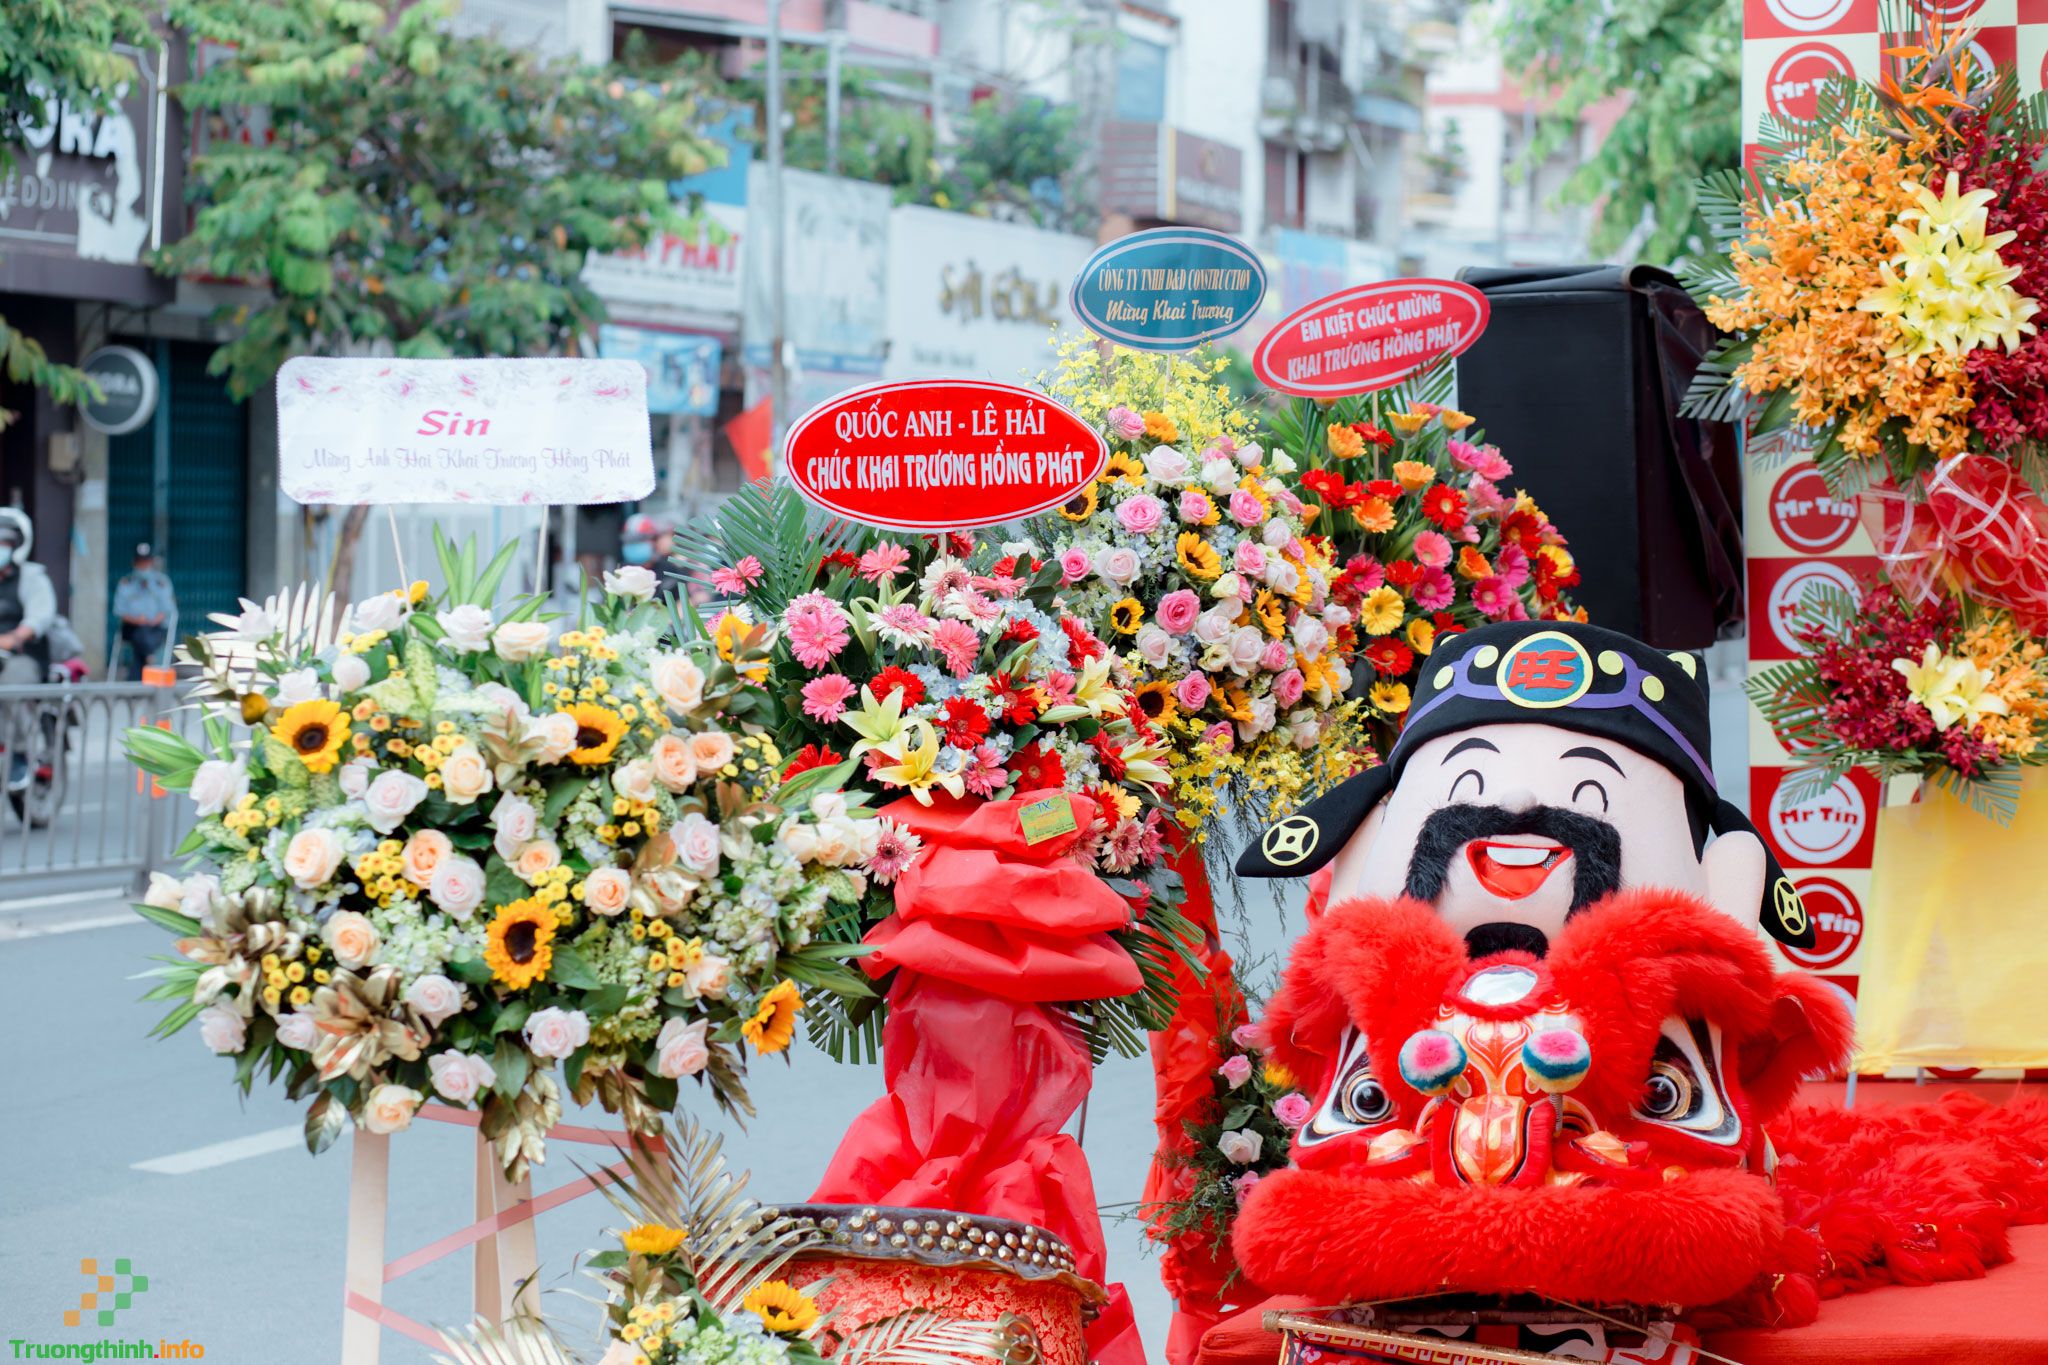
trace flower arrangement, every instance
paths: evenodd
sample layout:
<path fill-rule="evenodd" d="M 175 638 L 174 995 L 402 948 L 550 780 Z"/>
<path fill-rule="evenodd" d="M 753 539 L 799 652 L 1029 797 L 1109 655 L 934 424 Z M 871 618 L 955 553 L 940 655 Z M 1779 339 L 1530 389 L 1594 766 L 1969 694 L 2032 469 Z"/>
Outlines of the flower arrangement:
<path fill-rule="evenodd" d="M 777 734 L 792 755 L 783 775 L 829 774 L 829 784 L 861 792 L 873 806 L 908 797 L 920 805 L 981 803 L 1054 790 L 1084 796 L 1092 816 L 1075 856 L 1140 908 L 1130 925 L 1113 936 L 1147 970 L 1148 991 L 1129 1000 L 1092 1002 L 1089 1031 L 1132 1053 L 1167 1009 L 1166 942 L 1182 933 L 1177 880 L 1162 871 L 1171 817 L 1167 739 L 1145 701 L 1128 661 L 1058 599 L 1059 569 L 1014 545 L 999 557 L 967 536 L 901 539 L 871 531 L 806 557 L 805 545 L 827 543 L 806 527 L 794 489 L 755 487 L 737 493 L 715 528 L 683 543 L 697 579 L 725 598 L 707 610 L 702 629 L 719 646 L 748 630 L 768 628 L 772 666 L 766 686 L 778 707 Z M 860 921 L 880 921 L 893 910 L 892 885 L 924 850 L 919 836 L 884 814 L 878 820 Z M 805 566 L 795 578 L 767 571 L 774 562 Z M 864 1001 L 862 1018 L 880 1018 Z"/>
<path fill-rule="evenodd" d="M 199 821 L 179 852 L 197 865 L 179 878 L 156 873 L 140 913 L 179 936 L 149 997 L 176 1002 L 157 1032 L 192 1024 L 248 1090 L 259 1069 L 305 1100 L 308 1146 L 321 1151 L 350 1119 L 374 1133 L 402 1130 L 429 1096 L 477 1109 L 512 1178 L 541 1158 L 565 1088 L 651 1133 L 693 1076 L 722 1104 L 744 1106 L 743 1058 L 785 1050 L 808 999 L 867 994 L 826 927 L 835 909 L 860 902 L 878 831 L 860 805 L 817 782 L 785 788 L 773 740 L 749 719 L 763 699 L 744 675 L 761 650 L 760 632 L 743 637 L 730 661 L 667 645 L 651 572 L 629 568 L 607 576 L 605 597 L 569 630 L 541 618 L 537 599 L 491 610 L 514 547 L 479 571 L 474 552 L 440 544 L 444 591 L 431 597 L 424 582 L 335 611 L 316 595 L 252 604 L 185 648 L 202 673 L 203 745 L 145 727 L 127 736 L 134 761 L 194 803 Z"/>
<path fill-rule="evenodd" d="M 1924 602 L 1955 586 L 2017 614 L 2030 631 L 2048 630 L 2048 575 L 2009 572 L 2037 557 L 2048 528 L 2039 452 L 2048 432 L 2048 343 L 2040 310 L 2048 294 L 2048 133 L 2037 102 L 2021 100 L 2012 69 L 1986 70 L 1973 58 L 1969 32 L 1929 21 L 1920 40 L 1888 49 L 1889 70 L 1877 83 L 1827 86 L 1812 121 L 1767 117 L 1761 134 L 1766 156 L 1752 172 L 1727 171 L 1702 183 L 1701 206 L 1726 255 L 1689 266 L 1686 284 L 1729 337 L 1704 363 L 1687 396 L 1688 412 L 1726 421 L 1748 414 L 1757 435 L 1795 424 L 1809 434 L 1817 466 L 1839 493 L 1863 493 L 1885 505 L 1878 545 L 1898 587 Z M 1882 27 L 1906 35 L 1922 25 L 1902 10 Z"/>
<path fill-rule="evenodd" d="M 1881 579 L 1855 597 L 1838 591 L 1818 590 L 1803 603 L 1793 628 L 1806 654 L 1753 676 L 1748 692 L 1787 749 L 1808 766 L 1787 779 L 1787 801 L 1800 801 L 1823 791 L 1854 766 L 1866 766 L 1883 779 L 1908 774 L 1954 790 L 1976 809 L 2001 823 L 2010 823 L 2018 798 L 2020 768 L 2048 760 L 2048 648 L 2018 628 L 2008 613 L 1970 609 L 1947 597 L 1912 603 Z"/>
<path fill-rule="evenodd" d="M 1297 399 L 1273 419 L 1269 430 L 1278 445 L 1301 452 L 1304 515 L 1312 539 L 1339 568 L 1330 581 L 1332 599 L 1352 614 L 1356 663 L 1381 743 L 1389 743 L 1411 701 L 1414 682 L 1439 637 L 1494 620 L 1584 619 L 1566 595 L 1580 578 L 1564 537 L 1526 492 L 1503 489 L 1514 470 L 1497 447 L 1485 443 L 1471 416 L 1422 396 L 1447 397 L 1452 370 L 1442 365 L 1394 390 L 1325 402 Z"/>
<path fill-rule="evenodd" d="M 1218 379 L 1227 362 L 1206 352 L 1166 358 L 1117 348 L 1105 357 L 1091 337 L 1062 342 L 1056 367 L 1039 385 L 1103 433 L 1111 452 L 1105 474 L 1068 504 L 1026 526 L 1024 544 L 1058 566 L 1061 606 L 1126 656 L 1144 715 L 1167 740 L 1180 818 L 1198 839 L 1235 798 L 1293 801 L 1351 773 L 1366 749 L 1350 701 L 1353 610 L 1333 597 L 1327 547 L 1305 535 L 1305 505 L 1292 482 L 1295 461 L 1254 441 L 1253 419 Z"/>

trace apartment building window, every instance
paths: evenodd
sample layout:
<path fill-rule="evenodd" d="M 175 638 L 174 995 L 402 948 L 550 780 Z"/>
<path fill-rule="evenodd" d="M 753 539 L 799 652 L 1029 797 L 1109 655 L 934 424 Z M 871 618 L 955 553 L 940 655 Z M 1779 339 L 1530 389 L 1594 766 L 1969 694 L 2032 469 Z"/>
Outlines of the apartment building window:
<path fill-rule="evenodd" d="M 1134 37 L 1127 33 L 1121 36 L 1118 48 L 1115 96 L 1115 118 L 1124 121 L 1158 123 L 1165 121 L 1168 50 L 1165 45 Z"/>

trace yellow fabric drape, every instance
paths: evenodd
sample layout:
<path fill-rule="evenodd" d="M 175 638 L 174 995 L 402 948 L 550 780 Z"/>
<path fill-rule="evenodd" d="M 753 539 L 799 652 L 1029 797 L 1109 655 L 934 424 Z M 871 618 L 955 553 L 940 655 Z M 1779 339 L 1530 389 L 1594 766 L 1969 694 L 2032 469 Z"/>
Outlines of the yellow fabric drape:
<path fill-rule="evenodd" d="M 1858 993 L 1859 1072 L 1922 1067 L 2048 1067 L 2048 768 L 2025 772 L 2018 812 L 2011 827 L 2000 826 L 1943 791 L 1925 789 L 1919 803 L 1887 807 L 1880 811 Z"/>

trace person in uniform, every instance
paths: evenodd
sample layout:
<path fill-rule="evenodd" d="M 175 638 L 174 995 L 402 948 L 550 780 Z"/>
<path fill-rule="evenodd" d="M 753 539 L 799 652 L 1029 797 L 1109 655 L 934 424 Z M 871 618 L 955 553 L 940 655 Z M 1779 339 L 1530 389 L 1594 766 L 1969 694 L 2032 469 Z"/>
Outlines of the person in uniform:
<path fill-rule="evenodd" d="M 126 663 L 126 676 L 131 680 L 140 680 L 144 668 L 157 660 L 169 633 L 171 616 L 177 608 L 171 582 L 158 565 L 152 546 L 146 542 L 136 545 L 131 570 L 117 582 L 112 607 L 120 623 L 120 635 L 130 645 L 130 655 Z"/>

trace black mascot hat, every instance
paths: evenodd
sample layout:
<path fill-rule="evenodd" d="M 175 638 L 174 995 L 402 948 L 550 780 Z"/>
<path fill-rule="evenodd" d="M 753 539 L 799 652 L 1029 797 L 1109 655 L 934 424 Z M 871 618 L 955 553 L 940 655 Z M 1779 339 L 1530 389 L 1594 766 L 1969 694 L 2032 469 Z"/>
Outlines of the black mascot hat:
<path fill-rule="evenodd" d="M 1691 653 L 1662 651 L 1612 630 L 1573 621 L 1496 622 L 1440 641 L 1424 663 L 1405 727 L 1383 763 L 1348 780 L 1274 825 L 1237 860 L 1238 874 L 1255 877 L 1305 877 L 1331 860 L 1397 782 L 1407 761 L 1422 744 L 1445 734 L 1494 723 L 1543 723 L 1615 741 L 1655 759 L 1679 776 L 1707 814 L 1707 825 L 1714 833 L 1757 832 L 1747 816 L 1717 793 L 1711 766 L 1708 694 L 1700 661 Z M 1766 845 L 1766 877 L 1759 917 L 1768 934 L 1792 946 L 1811 946 L 1814 931 L 1796 890 Z"/>

